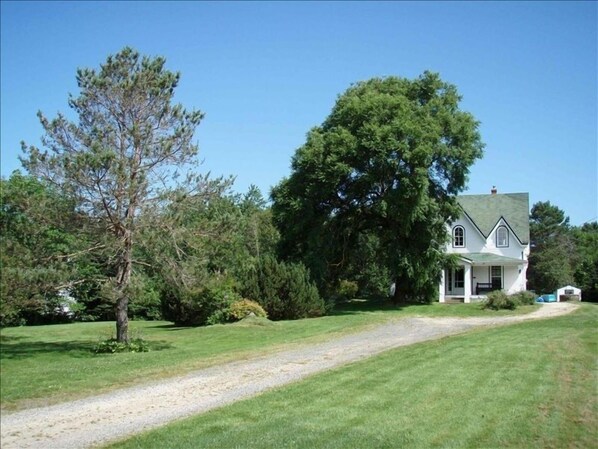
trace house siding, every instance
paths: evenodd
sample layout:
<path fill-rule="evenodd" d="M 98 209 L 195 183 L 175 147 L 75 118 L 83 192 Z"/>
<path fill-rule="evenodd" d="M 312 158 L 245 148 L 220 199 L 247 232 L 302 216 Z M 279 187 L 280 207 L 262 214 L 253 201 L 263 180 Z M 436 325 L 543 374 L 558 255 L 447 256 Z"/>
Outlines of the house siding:
<path fill-rule="evenodd" d="M 464 254 L 472 252 L 482 252 L 486 242 L 478 230 L 473 225 L 469 219 L 465 217 L 461 217 L 453 222 L 450 226 L 446 226 L 451 236 L 451 240 L 446 249 L 448 253 L 453 253 Z M 462 248 L 453 246 L 452 232 L 455 226 L 462 226 L 465 231 L 465 247 Z"/>
<path fill-rule="evenodd" d="M 525 275 L 524 275 L 526 268 L 521 266 L 519 267 L 504 267 L 504 279 L 505 291 L 509 294 L 517 293 L 526 289 Z"/>

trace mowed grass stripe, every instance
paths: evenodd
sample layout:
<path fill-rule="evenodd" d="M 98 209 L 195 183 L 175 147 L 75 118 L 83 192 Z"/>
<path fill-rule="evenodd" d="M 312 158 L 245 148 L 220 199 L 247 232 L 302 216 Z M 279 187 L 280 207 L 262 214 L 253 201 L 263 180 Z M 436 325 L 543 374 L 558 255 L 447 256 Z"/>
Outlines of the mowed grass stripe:
<path fill-rule="evenodd" d="M 596 361 L 598 348 L 598 305 L 584 305 L 576 313 L 562 317 L 478 331 L 391 351 L 370 359 L 318 375 L 302 382 L 137 436 L 109 447 L 122 449 L 139 448 L 342 448 L 353 447 L 386 448 L 408 447 L 413 448 L 594 448 L 598 439 L 598 414 Z"/>
<path fill-rule="evenodd" d="M 354 332 L 390 320 L 419 314 L 429 316 L 496 316 L 495 312 L 482 310 L 479 304 L 409 306 L 397 307 L 384 303 L 356 301 L 337 310 L 334 315 L 319 318 L 271 323 L 267 326 L 253 325 L 223 325 L 195 328 L 174 327 L 170 322 L 131 322 L 132 331 L 149 341 L 152 351 L 145 353 L 105 355 L 94 355 L 91 350 L 98 340 L 113 335 L 114 323 L 78 323 L 62 325 L 5 328 L 0 331 L 0 372 L 1 406 L 6 410 L 49 404 L 99 393 L 114 389 L 161 378 L 178 375 L 200 368 L 282 349 L 300 344 L 309 344 Z M 514 313 L 531 312 L 536 306 L 530 306 Z"/>

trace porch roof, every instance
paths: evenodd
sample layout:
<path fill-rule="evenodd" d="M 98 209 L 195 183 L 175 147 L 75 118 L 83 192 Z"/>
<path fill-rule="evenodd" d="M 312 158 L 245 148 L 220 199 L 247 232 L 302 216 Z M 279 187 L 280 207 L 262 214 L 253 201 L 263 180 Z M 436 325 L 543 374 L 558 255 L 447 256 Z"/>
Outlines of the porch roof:
<path fill-rule="evenodd" d="M 527 264 L 527 261 L 521 259 L 511 258 L 503 256 L 490 253 L 469 253 L 465 254 L 461 254 L 460 257 L 475 266 L 479 266 L 500 265 L 504 266 L 507 265 L 516 265 Z"/>

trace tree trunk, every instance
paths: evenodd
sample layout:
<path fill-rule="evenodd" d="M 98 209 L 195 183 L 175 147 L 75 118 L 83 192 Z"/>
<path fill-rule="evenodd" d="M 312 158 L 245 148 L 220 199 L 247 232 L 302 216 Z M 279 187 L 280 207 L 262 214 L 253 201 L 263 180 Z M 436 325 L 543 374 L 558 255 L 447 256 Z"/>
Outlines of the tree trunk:
<path fill-rule="evenodd" d="M 129 343 L 128 322 L 128 298 L 126 295 L 122 295 L 117 299 L 116 310 L 116 329 L 117 341 L 123 343 Z"/>
<path fill-rule="evenodd" d="M 132 270 L 132 241 L 130 231 L 127 231 L 124 241 L 124 250 L 118 268 L 116 280 L 117 297 L 116 308 L 116 336 L 118 342 L 129 343 L 128 320 L 128 306 L 129 298 L 128 287 L 130 282 Z"/>

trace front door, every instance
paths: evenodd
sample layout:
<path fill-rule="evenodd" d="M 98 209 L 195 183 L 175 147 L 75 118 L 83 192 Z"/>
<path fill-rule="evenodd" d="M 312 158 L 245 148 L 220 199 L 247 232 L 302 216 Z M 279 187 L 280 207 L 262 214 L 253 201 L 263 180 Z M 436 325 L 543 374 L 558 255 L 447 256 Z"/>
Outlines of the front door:
<path fill-rule="evenodd" d="M 453 289 L 454 295 L 463 295 L 464 293 L 464 267 L 454 268 L 453 282 L 454 281 Z"/>
<path fill-rule="evenodd" d="M 445 294 L 450 295 L 460 296 L 464 295 L 464 267 L 458 267 L 460 268 L 448 269 L 446 271 L 446 290 Z"/>

